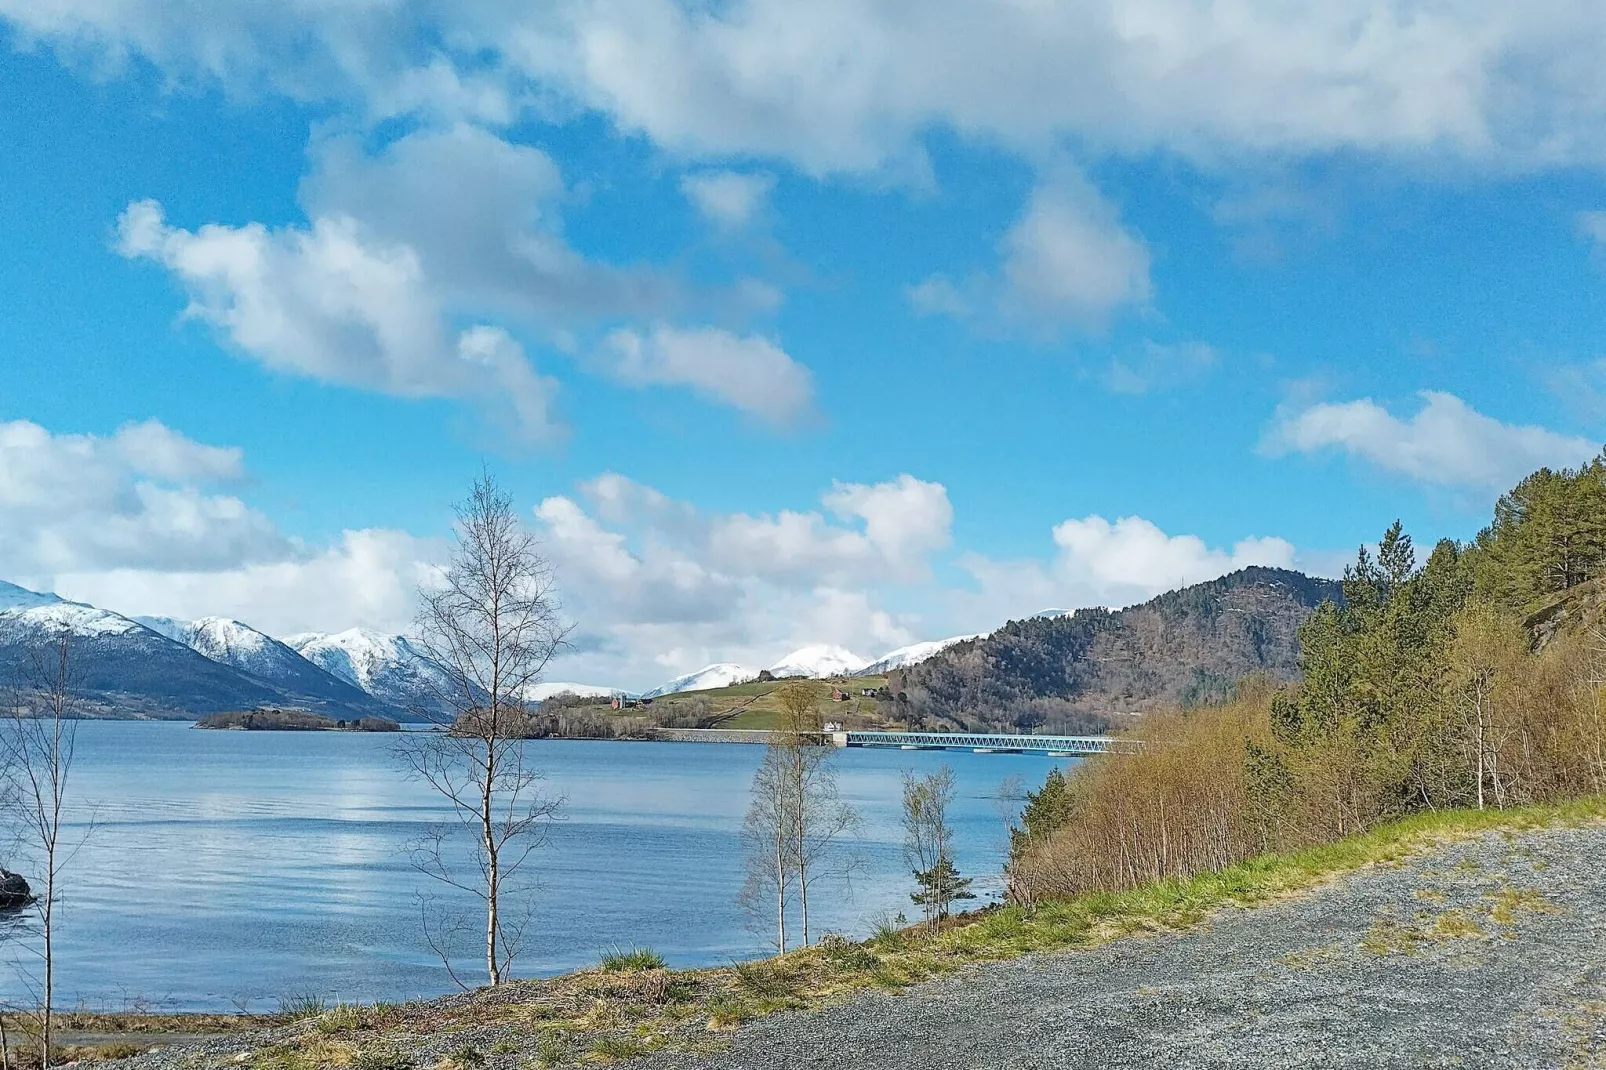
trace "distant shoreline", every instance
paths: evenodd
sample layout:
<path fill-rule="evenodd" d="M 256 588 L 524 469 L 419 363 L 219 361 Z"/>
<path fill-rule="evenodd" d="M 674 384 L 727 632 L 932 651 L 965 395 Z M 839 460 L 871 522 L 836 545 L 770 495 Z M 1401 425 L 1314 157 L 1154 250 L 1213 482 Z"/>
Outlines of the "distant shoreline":
<path fill-rule="evenodd" d="M 393 733 L 402 730 L 398 721 L 380 717 L 361 717 L 348 720 L 336 719 L 302 710 L 260 709 L 247 711 L 234 711 L 212 714 L 197 720 L 192 727 L 207 730 L 316 732 L 323 731 Z"/>

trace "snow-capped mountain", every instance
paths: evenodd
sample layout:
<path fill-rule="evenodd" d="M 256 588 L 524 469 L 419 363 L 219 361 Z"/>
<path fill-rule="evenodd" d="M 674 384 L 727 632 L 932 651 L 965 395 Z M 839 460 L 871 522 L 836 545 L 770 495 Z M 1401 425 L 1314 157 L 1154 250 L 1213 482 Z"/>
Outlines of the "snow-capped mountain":
<path fill-rule="evenodd" d="M 284 637 L 283 643 L 319 668 L 354 685 L 371 696 L 405 713 L 420 715 L 441 710 L 441 696 L 451 691 L 451 677 L 444 668 L 416 649 L 406 637 L 386 634 L 366 628 L 356 628 L 334 634 L 306 633 Z"/>
<path fill-rule="evenodd" d="M 918 643 L 896 649 L 885 654 L 859 671 L 856 675 L 876 675 L 921 662 L 956 644 L 981 637 L 981 633 L 952 637 L 940 640 Z"/>
<path fill-rule="evenodd" d="M 734 663 L 717 663 L 689 673 L 678 676 L 645 693 L 642 697 L 651 698 L 684 692 L 716 689 L 751 680 L 758 676 L 758 670 Z"/>
<path fill-rule="evenodd" d="M 241 622 L 223 617 L 206 617 L 194 622 L 165 617 L 135 617 L 138 622 L 212 660 L 267 682 L 296 698 L 319 704 L 335 704 L 363 711 L 378 712 L 379 702 L 351 682 L 325 670 L 285 644 Z"/>
<path fill-rule="evenodd" d="M 77 690 L 93 712 L 109 716 L 184 717 L 287 701 L 287 695 L 261 680 L 215 662 L 132 619 L 104 609 L 0 582 L 0 678 L 26 673 L 34 652 L 66 632 L 71 636 L 71 662 Z"/>
<path fill-rule="evenodd" d="M 791 652 L 767 670 L 776 678 L 795 677 L 824 678 L 856 674 L 868 664 L 868 660 L 842 647 L 828 644 L 813 644 Z"/>
<path fill-rule="evenodd" d="M 0 623 L 13 630 L 37 632 L 41 636 L 52 633 L 58 635 L 64 630 L 76 638 L 90 638 L 125 634 L 138 630 L 140 625 L 129 618 L 82 603 L 67 601 L 52 593 L 35 592 L 0 580 Z"/>

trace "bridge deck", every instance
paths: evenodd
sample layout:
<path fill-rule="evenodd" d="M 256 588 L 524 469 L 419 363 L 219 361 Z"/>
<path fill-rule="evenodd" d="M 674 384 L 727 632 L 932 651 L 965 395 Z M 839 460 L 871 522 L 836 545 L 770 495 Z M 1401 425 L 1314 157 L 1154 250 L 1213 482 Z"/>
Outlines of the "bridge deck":
<path fill-rule="evenodd" d="M 845 731 L 833 733 L 836 745 L 850 747 L 895 747 L 903 749 L 961 749 L 968 750 L 1086 755 L 1136 750 L 1136 741 L 1111 737 L 1087 736 L 1032 735 L 908 732 Z"/>

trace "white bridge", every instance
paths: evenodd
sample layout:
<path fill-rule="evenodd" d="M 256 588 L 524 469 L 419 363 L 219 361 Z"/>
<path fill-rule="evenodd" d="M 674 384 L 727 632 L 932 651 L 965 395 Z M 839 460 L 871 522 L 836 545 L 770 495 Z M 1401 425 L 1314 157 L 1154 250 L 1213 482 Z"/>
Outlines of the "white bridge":
<path fill-rule="evenodd" d="M 983 734 L 901 731 L 835 731 L 829 733 L 834 744 L 840 747 L 887 747 L 912 750 L 965 750 L 977 753 L 1033 753 L 1066 756 L 1137 751 L 1138 743 L 1134 740 L 1096 736 Z"/>

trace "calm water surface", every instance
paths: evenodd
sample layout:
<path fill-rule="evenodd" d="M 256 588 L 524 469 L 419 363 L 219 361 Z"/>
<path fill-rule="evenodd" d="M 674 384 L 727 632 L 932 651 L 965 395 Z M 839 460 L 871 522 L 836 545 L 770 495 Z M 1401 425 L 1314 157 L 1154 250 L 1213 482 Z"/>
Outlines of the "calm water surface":
<path fill-rule="evenodd" d="M 59 1000 L 112 1009 L 136 1000 L 167 1009 L 273 1009 L 280 997 L 305 993 L 362 1001 L 440 994 L 454 987 L 420 935 L 418 893 L 437 889 L 409 867 L 404 845 L 446 814 L 427 788 L 406 778 L 393 755 L 394 738 L 371 734 L 214 732 L 173 723 L 85 722 L 80 728 L 71 792 L 93 811 L 97 827 L 67 874 L 58 939 Z M 551 790 L 566 797 L 564 815 L 533 862 L 541 872 L 537 920 L 518 975 L 550 974 L 593 963 L 611 945 L 650 945 L 676 966 L 703 965 L 763 953 L 768 934 L 755 934 L 732 900 L 743 879 L 739 832 L 760 747 L 710 744 L 544 741 L 531 746 Z M 820 889 L 810 899 L 818 928 L 862 934 L 876 917 L 913 909 L 901 854 L 900 773 L 951 764 L 956 774 L 956 855 L 985 901 L 996 892 L 1006 838 L 995 800 L 1006 776 L 1035 787 L 1055 761 L 1031 756 L 853 749 L 835 755 L 843 793 L 861 813 L 863 867 L 850 888 Z M 25 999 L 26 980 L 15 967 L 0 977 L 0 998 Z M 0 953 L 25 968 L 31 965 L 25 938 L 14 935 Z"/>

